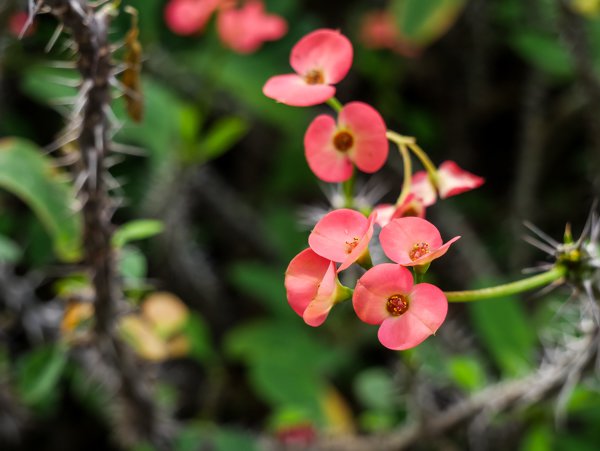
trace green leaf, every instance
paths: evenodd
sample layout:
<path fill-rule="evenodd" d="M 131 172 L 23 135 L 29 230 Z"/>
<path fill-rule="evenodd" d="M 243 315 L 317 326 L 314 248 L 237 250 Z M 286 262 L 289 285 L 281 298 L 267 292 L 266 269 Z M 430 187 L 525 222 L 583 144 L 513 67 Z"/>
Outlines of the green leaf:
<path fill-rule="evenodd" d="M 253 435 L 247 432 L 231 429 L 222 428 L 217 432 L 215 439 L 214 447 L 215 451 L 238 451 L 242 450 L 253 451 L 258 451 L 259 448 Z"/>
<path fill-rule="evenodd" d="M 129 246 L 122 249 L 119 256 L 118 264 L 119 272 L 124 279 L 126 285 L 137 286 L 141 285 L 147 274 L 147 262 L 143 253 L 139 249 Z"/>
<path fill-rule="evenodd" d="M 198 152 L 192 158 L 197 162 L 205 162 L 217 158 L 233 147 L 248 131 L 248 125 L 246 121 L 238 117 L 231 116 L 217 120 L 198 145 Z"/>
<path fill-rule="evenodd" d="M 72 187 L 65 181 L 65 177 L 57 169 L 52 166 L 52 160 L 43 154 L 41 149 L 27 140 L 15 138 L 0 139 L 0 186 L 23 200 L 34 212 L 46 230 L 52 238 L 55 252 L 59 258 L 65 261 L 75 261 L 79 259 L 81 254 L 81 216 L 73 210 L 74 193 Z"/>
<path fill-rule="evenodd" d="M 520 451 L 546 451 L 554 449 L 552 445 L 553 437 L 552 429 L 546 424 L 541 424 L 533 426 L 529 429 L 520 445 Z"/>
<path fill-rule="evenodd" d="M 533 368 L 534 356 L 534 349 L 536 342 L 536 337 L 524 310 L 516 297 L 507 297 L 498 299 L 475 302 L 468 305 L 473 325 L 482 339 L 484 344 L 500 369 L 508 376 L 522 375 Z M 495 285 L 494 281 L 489 281 L 481 286 Z"/>
<path fill-rule="evenodd" d="M 516 52 L 529 63 L 540 70 L 550 75 L 560 78 L 567 78 L 573 76 L 573 67 L 571 58 L 566 50 L 561 46 L 560 41 L 554 36 L 550 36 L 526 30 L 521 29 L 510 38 L 509 42 Z"/>
<path fill-rule="evenodd" d="M 117 248 L 121 248 L 126 244 L 132 241 L 141 240 L 152 237 L 163 232 L 164 230 L 164 226 L 162 222 L 157 220 L 144 219 L 140 220 L 136 220 L 128 222 L 117 229 L 113 236 L 112 241 L 113 246 Z"/>
<path fill-rule="evenodd" d="M 486 379 L 485 373 L 479 362 L 473 358 L 465 356 L 456 356 L 451 358 L 448 362 L 450 376 L 460 387 L 468 391 L 474 391 L 481 388 L 485 385 Z"/>
<path fill-rule="evenodd" d="M 211 341 L 208 327 L 205 321 L 195 312 L 190 312 L 183 330 L 183 334 L 188 338 L 191 347 L 190 351 L 190 355 L 201 362 L 205 362 L 209 359 L 214 356 L 214 346 Z"/>
<path fill-rule="evenodd" d="M 394 409 L 396 405 L 394 397 L 396 390 L 389 371 L 384 368 L 370 368 L 361 372 L 354 381 L 354 390 L 359 401 L 367 408 L 378 411 L 384 411 L 388 412 Z"/>
<path fill-rule="evenodd" d="M 67 355 L 64 348 L 58 345 L 54 344 L 40 347 L 23 357 L 18 364 L 18 388 L 22 399 L 26 404 L 34 406 L 42 404 L 53 395 L 65 367 L 67 360 Z"/>
<path fill-rule="evenodd" d="M 0 235 L 0 262 L 4 262 L 15 263 L 19 260 L 22 254 L 20 247 L 13 241 L 4 235 Z"/>
<path fill-rule="evenodd" d="M 239 291 L 244 293 L 253 297 L 271 312 L 279 317 L 292 319 L 296 319 L 294 314 L 287 301 L 284 284 L 283 270 L 277 270 L 256 262 L 240 262 L 231 267 L 229 273 L 229 278 L 233 284 Z"/>
<path fill-rule="evenodd" d="M 392 3 L 391 7 L 402 35 L 414 43 L 422 46 L 426 46 L 443 35 L 456 21 L 466 4 L 466 0 L 396 0 Z"/>

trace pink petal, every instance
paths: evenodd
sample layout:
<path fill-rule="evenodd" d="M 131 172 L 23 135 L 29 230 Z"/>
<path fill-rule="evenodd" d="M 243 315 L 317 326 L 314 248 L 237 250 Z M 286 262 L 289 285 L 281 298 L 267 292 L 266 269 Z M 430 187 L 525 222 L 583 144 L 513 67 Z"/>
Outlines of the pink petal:
<path fill-rule="evenodd" d="M 372 107 L 362 102 L 350 102 L 343 107 L 339 114 L 338 119 L 339 128 L 346 128 L 350 130 L 355 140 L 354 146 L 350 151 L 350 157 L 361 171 L 371 173 L 375 172 L 381 168 L 387 159 L 389 146 L 386 134 L 387 129 L 384 121 L 380 114 Z"/>
<path fill-rule="evenodd" d="M 204 28 L 210 17 L 218 5 L 219 0 L 171 0 L 166 6 L 164 12 L 165 21 L 169 29 L 173 32 L 180 35 L 191 35 L 201 31 Z"/>
<path fill-rule="evenodd" d="M 480 186 L 484 183 L 484 179 L 462 169 L 453 161 L 445 161 L 438 167 L 438 188 L 442 199 L 456 195 L 476 188 Z"/>
<path fill-rule="evenodd" d="M 392 217 L 395 213 L 397 208 L 394 204 L 380 204 L 374 207 L 373 212 L 377 212 L 376 222 L 380 227 L 384 227 L 391 221 Z"/>
<path fill-rule="evenodd" d="M 331 116 L 325 115 L 320 115 L 313 120 L 306 131 L 304 139 L 305 154 L 309 167 L 318 178 L 326 182 L 341 182 L 350 178 L 353 171 L 353 166 L 350 160 L 346 154 L 337 150 L 334 146 L 333 141 L 333 137 L 336 132 L 336 125 L 334 120 Z"/>
<path fill-rule="evenodd" d="M 327 29 L 321 29 L 312 32 L 305 36 L 293 47 L 290 59 L 290 63 L 293 68 L 299 75 L 303 76 L 314 70 L 321 70 L 324 76 L 324 83 L 329 84 L 333 84 L 337 83 L 343 79 L 351 67 L 353 55 L 353 50 L 352 45 L 349 40 L 338 31 Z"/>
<path fill-rule="evenodd" d="M 368 218 L 368 222 L 367 229 L 363 235 L 359 240 L 356 246 L 347 256 L 340 266 L 337 271 L 338 273 L 348 268 L 352 264 L 360 258 L 363 253 L 367 250 L 371 238 L 372 238 L 375 221 L 377 216 L 377 212 L 373 212 Z"/>
<path fill-rule="evenodd" d="M 310 248 L 316 253 L 324 258 L 338 262 L 344 262 L 352 250 L 352 243 L 359 244 L 361 239 L 368 231 L 370 221 L 363 215 L 357 211 L 348 209 L 339 209 L 331 212 L 324 216 L 315 226 L 308 239 Z"/>
<path fill-rule="evenodd" d="M 303 318 L 305 323 L 313 327 L 320 326 L 326 319 L 335 302 L 336 284 L 336 273 L 335 266 L 332 261 L 326 273 L 323 278 L 319 286 L 317 294 L 312 302 L 307 307 L 303 314 Z"/>
<path fill-rule="evenodd" d="M 451 244 L 452 244 L 456 241 L 462 237 L 456 236 L 440 247 L 417 259 L 413 260 L 410 264 L 406 264 L 406 266 L 412 266 L 423 265 L 432 261 L 437 258 L 443 256 L 448 250 Z"/>
<path fill-rule="evenodd" d="M 263 88 L 264 95 L 286 105 L 295 106 L 311 106 L 320 104 L 326 101 L 335 95 L 335 87 L 324 84 L 316 84 L 310 85 L 305 82 L 303 78 L 295 74 L 287 74 L 272 77 L 267 81 Z"/>
<path fill-rule="evenodd" d="M 410 192 L 420 199 L 424 206 L 427 207 L 434 204 L 436 201 L 437 196 L 435 188 L 432 184 L 426 171 L 418 171 L 412 175 L 411 186 Z"/>
<path fill-rule="evenodd" d="M 411 266 L 415 264 L 409 255 L 415 244 L 420 243 L 427 243 L 431 252 L 442 246 L 443 242 L 439 233 L 436 227 L 425 219 L 414 217 L 402 217 L 404 218 L 393 219 L 387 226 L 383 228 L 380 234 L 380 241 L 385 254 L 393 261 L 402 265 Z"/>
<path fill-rule="evenodd" d="M 413 277 L 409 270 L 399 265 L 388 263 L 377 265 L 367 271 L 357 282 L 353 295 L 353 307 L 358 317 L 363 321 L 369 324 L 380 324 L 391 315 L 387 310 L 387 302 L 389 297 L 396 294 L 403 294 L 408 295 L 413 286 Z"/>
<path fill-rule="evenodd" d="M 388 318 L 382 324 L 378 332 L 378 337 L 381 343 L 389 349 L 398 350 L 405 350 L 416 346 L 422 342 L 428 337 L 436 332 L 445 319 L 448 308 L 446 297 L 440 289 L 430 284 L 419 284 L 414 286 L 409 296 L 409 308 L 403 315 Z"/>
<path fill-rule="evenodd" d="M 319 286 L 332 267 L 335 275 L 335 265 L 331 261 L 321 257 L 313 252 L 311 249 L 306 249 L 293 258 L 286 271 L 285 278 L 285 287 L 289 304 L 298 315 L 302 316 L 308 306 L 318 294 L 319 290 Z"/>
<path fill-rule="evenodd" d="M 284 35 L 287 30 L 287 23 L 281 17 L 274 15 L 269 15 L 264 13 L 264 6 L 261 0 L 251 0 L 244 4 L 240 9 L 230 8 L 226 8 L 222 9 L 218 17 L 217 24 L 220 38 L 225 44 L 236 52 L 245 54 L 254 52 L 261 46 L 264 41 L 278 39 Z"/>

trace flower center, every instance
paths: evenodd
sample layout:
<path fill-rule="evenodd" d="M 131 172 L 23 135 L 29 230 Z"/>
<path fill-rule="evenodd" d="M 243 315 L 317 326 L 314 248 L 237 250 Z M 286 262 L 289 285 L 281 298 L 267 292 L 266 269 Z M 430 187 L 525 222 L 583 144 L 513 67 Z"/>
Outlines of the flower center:
<path fill-rule="evenodd" d="M 396 294 L 389 297 L 387 301 L 386 308 L 389 313 L 393 316 L 400 316 L 408 310 L 408 298 L 403 295 Z"/>
<path fill-rule="evenodd" d="M 429 244 L 425 242 L 421 242 L 414 244 L 414 245 L 412 249 L 409 253 L 409 258 L 413 261 L 414 261 L 422 257 L 430 252 Z"/>
<path fill-rule="evenodd" d="M 325 80 L 324 79 L 323 73 L 319 70 L 316 69 L 312 69 L 306 74 L 304 78 L 306 83 L 310 85 L 320 84 L 324 84 Z"/>
<path fill-rule="evenodd" d="M 359 238 L 358 237 L 354 237 L 351 241 L 347 241 L 345 242 L 346 246 L 346 253 L 349 254 L 356 248 L 359 242 Z"/>
<path fill-rule="evenodd" d="M 334 137 L 333 142 L 335 147 L 338 151 L 345 152 L 349 150 L 352 147 L 354 140 L 353 136 L 349 132 L 345 131 L 339 131 Z"/>

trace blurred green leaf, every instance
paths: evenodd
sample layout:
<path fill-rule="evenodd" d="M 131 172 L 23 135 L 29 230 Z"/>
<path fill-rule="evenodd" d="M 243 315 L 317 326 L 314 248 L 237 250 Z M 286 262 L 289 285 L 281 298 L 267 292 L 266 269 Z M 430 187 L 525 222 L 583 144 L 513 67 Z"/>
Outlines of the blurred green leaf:
<path fill-rule="evenodd" d="M 118 262 L 119 271 L 124 280 L 126 285 L 137 286 L 141 285 L 147 274 L 147 263 L 145 255 L 138 249 L 131 246 L 126 246 L 120 252 Z"/>
<path fill-rule="evenodd" d="M 48 157 L 34 144 L 26 140 L 17 138 L 6 138 L 0 140 L 0 186 L 18 197 L 31 208 L 52 238 L 55 252 L 60 259 L 67 261 L 75 261 L 81 257 L 81 216 L 73 210 L 74 194 L 73 189 L 66 181 L 64 177 L 52 164 L 52 160 Z"/>
<path fill-rule="evenodd" d="M 560 78 L 564 78 L 571 77 L 573 73 L 573 67 L 571 58 L 566 50 L 561 46 L 560 41 L 556 36 L 548 36 L 521 28 L 509 40 L 512 47 L 529 63 L 540 70 L 550 75 Z"/>
<path fill-rule="evenodd" d="M 450 358 L 448 362 L 449 370 L 449 374 L 459 387 L 469 391 L 474 391 L 483 387 L 486 382 L 485 372 L 478 361 L 476 359 L 466 356 L 455 356 Z"/>
<path fill-rule="evenodd" d="M 152 237 L 163 232 L 164 230 L 164 226 L 162 222 L 157 220 L 144 219 L 140 220 L 131 221 L 123 225 L 116 230 L 113 236 L 112 241 L 113 246 L 119 249 L 129 242 L 137 240 L 141 240 Z"/>
<path fill-rule="evenodd" d="M 498 299 L 475 302 L 468 305 L 473 325 L 488 351 L 495 360 L 495 362 L 505 375 L 510 376 L 521 375 L 532 369 L 534 360 L 534 349 L 536 342 L 536 335 L 521 304 L 515 297 L 507 297 Z M 481 286 L 493 286 L 495 281 L 488 281 Z"/>
<path fill-rule="evenodd" d="M 275 406 L 293 406 L 305 409 L 322 421 L 322 412 L 319 400 L 324 395 L 325 385 L 323 378 L 324 374 L 344 361 L 344 356 L 334 349 L 324 346 L 312 337 L 300 326 L 270 321 L 261 321 L 240 326 L 228 334 L 225 344 L 226 353 L 231 357 L 244 361 L 248 366 L 253 387 L 265 400 Z"/>
<path fill-rule="evenodd" d="M 453 25 L 464 8 L 466 4 L 466 0 L 394 0 L 391 5 L 391 9 L 395 16 L 396 21 L 403 36 L 418 45 L 425 46 L 431 43 L 443 35 Z"/>
<path fill-rule="evenodd" d="M 283 277 L 283 271 L 279 271 L 262 264 L 255 262 L 239 262 L 231 267 L 229 273 L 229 278 L 236 288 L 240 291 L 253 297 L 272 313 L 283 318 L 296 319 L 294 314 L 287 301 Z"/>
<path fill-rule="evenodd" d="M 188 338 L 191 347 L 190 351 L 190 355 L 200 361 L 205 362 L 209 359 L 214 356 L 214 346 L 211 339 L 208 326 L 204 320 L 195 312 L 190 312 L 183 330 L 183 334 Z"/>
<path fill-rule="evenodd" d="M 53 394 L 60 379 L 67 360 L 67 355 L 64 348 L 56 344 L 40 346 L 23 357 L 18 362 L 18 388 L 22 399 L 26 404 L 34 406 L 44 404 Z"/>
<path fill-rule="evenodd" d="M 396 396 L 396 390 L 389 370 L 382 368 L 370 368 L 359 373 L 354 382 L 354 391 L 359 401 L 366 407 L 373 410 L 382 411 L 392 411 L 396 405 L 395 394 Z"/>
<path fill-rule="evenodd" d="M 19 260 L 22 254 L 20 247 L 13 241 L 4 235 L 0 235 L 0 262 L 4 262 L 15 263 Z"/>
<path fill-rule="evenodd" d="M 390 430 L 397 426 L 398 420 L 395 416 L 385 411 L 375 410 L 377 411 L 367 410 L 360 415 L 359 420 L 362 429 L 370 433 L 382 432 Z"/>
<path fill-rule="evenodd" d="M 193 157 L 194 162 L 205 162 L 217 158 L 233 147 L 248 131 L 248 125 L 246 121 L 239 117 L 232 116 L 218 119 L 215 124 L 206 133 L 198 145 L 198 151 Z"/>
<path fill-rule="evenodd" d="M 552 429 L 546 424 L 538 424 L 540 425 L 535 425 L 527 430 L 525 436 L 520 445 L 520 451 L 548 451 L 554 449 L 552 445 L 553 437 Z"/>
<path fill-rule="evenodd" d="M 215 451 L 238 451 L 242 450 L 247 451 L 258 451 L 259 448 L 253 435 L 248 432 L 227 428 L 220 428 L 216 435 L 214 444 L 215 446 Z"/>

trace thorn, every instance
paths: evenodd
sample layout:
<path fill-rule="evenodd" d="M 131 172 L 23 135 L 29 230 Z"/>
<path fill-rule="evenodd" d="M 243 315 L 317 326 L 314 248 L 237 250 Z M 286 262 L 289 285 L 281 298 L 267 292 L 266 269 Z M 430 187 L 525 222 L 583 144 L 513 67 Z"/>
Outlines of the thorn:
<path fill-rule="evenodd" d="M 64 28 L 62 23 L 59 23 L 52 35 L 49 41 L 44 49 L 45 53 L 49 53 L 54 46 L 58 39 Z"/>
<path fill-rule="evenodd" d="M 138 147 L 119 143 L 113 142 L 110 145 L 110 150 L 114 152 L 123 154 L 128 155 L 144 157 L 147 156 L 147 152 L 145 149 Z"/>
<path fill-rule="evenodd" d="M 549 254 L 549 255 L 554 256 L 556 252 L 556 249 L 531 236 L 526 235 L 522 237 L 522 239 L 529 244 Z"/>
<path fill-rule="evenodd" d="M 524 221 L 523 223 L 526 228 L 527 228 L 548 244 L 555 248 L 557 247 L 562 243 L 559 243 L 532 223 L 528 221 Z"/>

